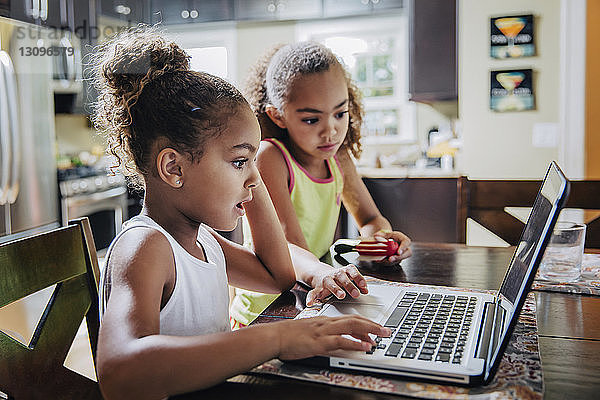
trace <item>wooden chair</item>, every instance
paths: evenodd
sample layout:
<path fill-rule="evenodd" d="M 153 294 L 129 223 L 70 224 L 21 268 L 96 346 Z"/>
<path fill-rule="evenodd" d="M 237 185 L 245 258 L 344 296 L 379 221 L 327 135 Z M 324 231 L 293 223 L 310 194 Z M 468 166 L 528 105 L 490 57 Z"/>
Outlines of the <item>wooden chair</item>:
<path fill-rule="evenodd" d="M 469 217 L 512 245 L 516 245 L 520 238 L 524 223 L 506 211 L 508 207 L 531 207 L 542 181 L 526 180 L 475 180 L 467 179 L 464 185 L 464 191 L 463 221 L 460 226 L 463 230 L 462 238 L 466 237 L 466 224 Z M 585 248 L 600 248 L 600 180 L 583 180 L 579 181 L 571 181 L 571 191 L 565 209 L 584 209 L 584 221 L 587 225 L 586 241 Z"/>
<path fill-rule="evenodd" d="M 413 241 L 426 242 L 444 242 L 449 243 L 464 242 L 462 229 L 459 228 L 464 217 L 460 213 L 460 206 L 465 203 L 461 198 L 466 177 L 438 178 L 429 177 L 425 178 L 366 178 L 362 179 L 381 213 L 386 217 L 391 224 L 393 229 L 398 230 L 408 235 Z M 341 213 L 345 217 L 344 224 L 348 224 L 347 213 Z"/>
<path fill-rule="evenodd" d="M 0 331 L 0 390 L 13 399 L 59 398 L 64 399 L 102 399 L 97 383 L 62 366 L 84 316 L 86 320 L 93 359 L 95 359 L 99 326 L 98 297 L 99 270 L 90 226 L 87 217 L 73 221 L 67 226 L 45 233 L 7 243 L 0 246 L 0 308 L 52 285 L 56 286 L 28 345 L 23 344 Z"/>

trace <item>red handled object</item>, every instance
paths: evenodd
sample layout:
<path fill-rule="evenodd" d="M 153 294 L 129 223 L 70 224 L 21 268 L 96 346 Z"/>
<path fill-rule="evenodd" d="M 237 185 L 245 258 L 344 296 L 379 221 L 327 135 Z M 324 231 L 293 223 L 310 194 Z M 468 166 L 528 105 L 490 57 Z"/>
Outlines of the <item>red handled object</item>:
<path fill-rule="evenodd" d="M 387 242 L 382 242 L 370 239 L 372 240 L 363 240 L 358 244 L 354 246 L 346 244 L 339 244 L 334 246 L 334 250 L 337 254 L 341 254 L 355 251 L 364 256 L 386 256 L 384 257 L 395 255 L 399 247 L 398 243 L 392 239 L 388 239 Z"/>

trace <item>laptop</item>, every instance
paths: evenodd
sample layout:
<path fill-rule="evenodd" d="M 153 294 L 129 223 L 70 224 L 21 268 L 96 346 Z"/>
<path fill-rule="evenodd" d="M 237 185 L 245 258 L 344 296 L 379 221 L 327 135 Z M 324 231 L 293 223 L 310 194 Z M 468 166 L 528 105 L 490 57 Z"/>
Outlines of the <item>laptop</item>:
<path fill-rule="evenodd" d="M 296 361 L 306 364 L 423 379 L 443 383 L 452 383 L 472 386 L 489 383 L 496 372 L 530 288 L 559 214 L 566 201 L 570 184 L 556 163 L 552 162 L 546 174 L 499 290 L 493 294 L 446 289 L 433 286 L 416 288 L 369 284 L 369 294 L 355 299 L 331 299 L 322 306 L 319 315 L 335 317 L 350 314 L 358 314 L 391 328 L 393 334 L 388 338 L 374 338 L 378 345 L 365 353 L 353 351 L 338 351 L 328 356 L 319 356 Z"/>

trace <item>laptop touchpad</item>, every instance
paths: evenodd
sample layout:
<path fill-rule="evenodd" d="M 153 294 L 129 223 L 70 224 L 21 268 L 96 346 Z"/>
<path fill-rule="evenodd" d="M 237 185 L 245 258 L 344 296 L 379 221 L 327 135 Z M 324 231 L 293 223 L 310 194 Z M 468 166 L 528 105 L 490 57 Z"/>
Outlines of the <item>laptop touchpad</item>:
<path fill-rule="evenodd" d="M 361 295 L 356 299 L 347 295 L 344 299 L 340 300 L 335 298 L 331 300 L 331 303 L 365 304 L 374 305 L 380 305 L 386 307 L 391 306 L 403 291 L 401 288 L 387 285 L 380 285 L 370 284 L 368 288 L 369 293 L 365 295 Z"/>
<path fill-rule="evenodd" d="M 375 322 L 381 323 L 384 317 L 385 307 L 381 305 L 365 304 L 358 304 L 336 302 L 327 305 L 322 311 L 320 315 L 331 317 L 335 317 L 353 314 L 360 315 Z"/>

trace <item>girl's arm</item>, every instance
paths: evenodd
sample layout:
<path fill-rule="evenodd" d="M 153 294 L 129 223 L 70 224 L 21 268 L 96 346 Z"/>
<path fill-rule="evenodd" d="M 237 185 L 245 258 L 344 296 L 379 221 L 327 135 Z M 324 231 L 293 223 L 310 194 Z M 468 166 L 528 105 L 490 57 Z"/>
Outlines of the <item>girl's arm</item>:
<path fill-rule="evenodd" d="M 336 269 L 322 262 L 310 252 L 290 198 L 289 185 L 289 173 L 287 165 L 279 149 L 274 145 L 268 142 L 262 142 L 257 157 L 257 165 L 264 183 L 273 202 L 281 226 L 285 233 L 297 278 L 314 288 L 307 297 L 307 304 L 312 304 L 315 300 L 324 298 L 332 294 L 341 299 L 348 293 L 353 297 L 357 297 L 368 292 L 365 279 L 354 266 L 340 269 Z M 258 236 L 253 235 L 253 240 L 261 239 L 262 231 L 256 231 Z M 248 210 L 248 220 L 252 220 L 254 216 L 252 211 Z"/>
<path fill-rule="evenodd" d="M 390 330 L 360 317 L 313 318 L 258 325 L 236 331 L 189 337 L 161 335 L 159 311 L 171 294 L 169 283 L 174 283 L 174 261 L 170 244 L 161 233 L 148 229 L 135 229 L 122 236 L 114 246 L 109 265 L 112 279 L 110 295 L 100 328 L 97 356 L 96 360 L 100 387 L 106 399 L 162 399 L 172 395 L 201 389 L 215 384 L 273 358 L 290 359 L 308 357 L 341 349 L 366 351 L 373 343 L 368 334 L 389 336 Z M 343 334 L 350 334 L 362 341 L 357 342 L 344 338 Z"/>
<path fill-rule="evenodd" d="M 396 255 L 389 257 L 388 262 L 396 262 L 408 257 L 412 254 L 410 247 L 410 239 L 404 234 L 397 231 L 393 231 L 389 222 L 380 212 L 374 202 L 369 192 L 356 170 L 356 168 L 347 150 L 342 146 L 337 154 L 340 165 L 344 174 L 344 186 L 342 196 L 342 200 L 346 208 L 356 221 L 359 226 L 360 236 L 367 237 L 374 237 L 383 240 L 390 238 L 396 240 L 400 245 Z"/>
<path fill-rule="evenodd" d="M 252 192 L 253 199 L 244 205 L 252 233 L 254 252 L 244 247 L 224 238 L 213 231 L 213 234 L 223 249 L 227 263 L 227 273 L 229 282 L 232 286 L 268 293 L 279 293 L 292 287 L 296 281 L 296 277 L 288 249 L 287 242 L 273 205 L 264 184 L 259 184 Z"/>

